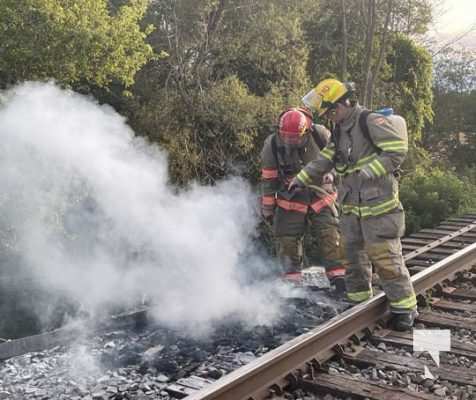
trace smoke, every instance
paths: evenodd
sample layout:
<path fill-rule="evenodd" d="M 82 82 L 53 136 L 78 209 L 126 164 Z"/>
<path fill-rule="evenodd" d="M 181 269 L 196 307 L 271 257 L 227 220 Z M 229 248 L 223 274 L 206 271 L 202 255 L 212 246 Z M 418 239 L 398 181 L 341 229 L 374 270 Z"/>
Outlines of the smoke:
<path fill-rule="evenodd" d="M 89 312 L 96 312 L 107 305 L 122 306 L 136 303 L 144 294 L 158 304 L 156 316 L 160 321 L 176 326 L 184 323 L 201 325 L 232 314 L 253 323 L 269 323 L 277 314 L 278 306 L 271 293 L 271 284 L 243 284 L 243 275 L 260 273 L 268 267 L 262 259 L 249 251 L 256 224 L 253 208 L 254 196 L 246 182 L 235 177 L 209 188 L 195 184 L 188 189 L 179 192 L 168 184 L 166 153 L 136 136 L 123 118 L 109 106 L 97 104 L 93 99 L 59 88 L 53 84 L 27 83 L 5 92 L 0 100 L 0 132 L 2 145 L 0 149 L 0 228 L 28 272 L 36 282 L 51 293 L 73 299 Z"/>

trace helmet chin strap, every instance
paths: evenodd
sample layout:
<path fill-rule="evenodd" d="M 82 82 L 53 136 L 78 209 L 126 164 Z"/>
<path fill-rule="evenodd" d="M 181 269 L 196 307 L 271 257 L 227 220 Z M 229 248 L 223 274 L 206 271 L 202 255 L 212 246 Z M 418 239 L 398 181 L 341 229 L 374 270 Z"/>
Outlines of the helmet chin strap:
<path fill-rule="evenodd" d="M 353 110 L 353 106 L 352 105 L 350 102 L 346 102 L 345 104 L 341 104 L 341 106 L 343 109 L 343 111 L 341 111 L 342 118 L 337 122 L 335 123 L 340 124 L 341 124 L 347 120 L 351 115 Z"/>
<path fill-rule="evenodd" d="M 289 159 L 293 153 L 297 150 L 297 147 L 293 146 L 284 146 L 285 157 Z"/>

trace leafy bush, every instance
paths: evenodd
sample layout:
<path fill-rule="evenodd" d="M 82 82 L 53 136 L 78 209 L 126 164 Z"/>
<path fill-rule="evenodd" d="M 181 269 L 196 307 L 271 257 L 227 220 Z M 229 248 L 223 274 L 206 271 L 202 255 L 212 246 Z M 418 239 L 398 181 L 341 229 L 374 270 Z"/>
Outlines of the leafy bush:
<path fill-rule="evenodd" d="M 116 81 L 128 86 L 133 85 L 135 73 L 145 64 L 154 57 L 152 47 L 144 41 L 153 30 L 153 26 L 148 26 L 143 29 L 140 24 L 148 6 L 147 0 L 134 0 L 121 5 L 112 16 L 107 0 L 83 0 L 74 2 L 62 0 L 1 0 L 0 5 L 0 83 L 0 87 L 24 80 L 44 80 L 53 79 L 64 84 L 85 83 L 105 87 Z"/>
<path fill-rule="evenodd" d="M 465 178 L 460 178 L 451 171 L 444 171 L 438 168 L 428 171 L 419 168 L 411 175 L 406 176 L 402 181 L 400 197 L 406 211 L 406 216 L 407 234 L 411 233 L 423 228 L 433 227 L 448 217 L 461 214 L 468 210 L 476 207 L 476 185 Z"/>

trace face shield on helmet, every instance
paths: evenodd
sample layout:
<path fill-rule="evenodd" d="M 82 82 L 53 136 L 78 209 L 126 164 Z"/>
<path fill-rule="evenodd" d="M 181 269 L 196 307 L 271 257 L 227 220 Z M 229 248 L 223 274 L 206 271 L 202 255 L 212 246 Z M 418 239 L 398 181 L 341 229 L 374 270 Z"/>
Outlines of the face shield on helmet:
<path fill-rule="evenodd" d="M 308 133 L 312 123 L 312 119 L 309 113 L 299 109 L 294 108 L 284 112 L 279 119 L 279 127 L 278 131 L 281 141 L 285 146 L 296 147 L 302 146 L 306 144 L 309 136 Z"/>
<path fill-rule="evenodd" d="M 308 108 L 318 113 L 321 108 L 322 100 L 322 96 L 321 96 L 317 93 L 315 89 L 313 89 L 307 93 L 302 99 L 302 103 Z"/>
<path fill-rule="evenodd" d="M 319 116 L 323 116 L 328 110 L 334 108 L 338 102 L 348 98 L 353 92 L 353 83 L 344 83 L 334 79 L 327 79 L 322 81 L 302 98 L 302 101 L 305 106 L 318 113 Z"/>

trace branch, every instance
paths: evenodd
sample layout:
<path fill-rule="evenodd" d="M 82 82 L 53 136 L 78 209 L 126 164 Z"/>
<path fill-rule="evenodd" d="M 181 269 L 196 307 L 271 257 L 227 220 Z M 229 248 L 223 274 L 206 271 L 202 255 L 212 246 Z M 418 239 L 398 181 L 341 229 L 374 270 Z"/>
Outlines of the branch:
<path fill-rule="evenodd" d="M 469 34 L 475 31 L 476 31 L 476 23 L 472 25 L 464 32 L 452 39 L 444 45 L 439 49 L 432 53 L 431 54 L 432 58 L 433 57 L 437 55 L 448 48 L 452 46 L 464 38 Z"/>

